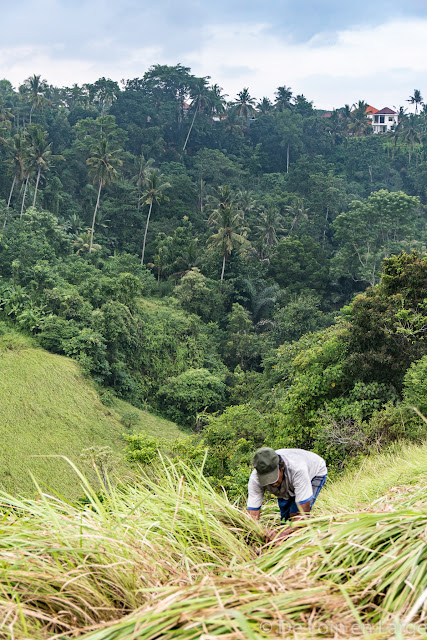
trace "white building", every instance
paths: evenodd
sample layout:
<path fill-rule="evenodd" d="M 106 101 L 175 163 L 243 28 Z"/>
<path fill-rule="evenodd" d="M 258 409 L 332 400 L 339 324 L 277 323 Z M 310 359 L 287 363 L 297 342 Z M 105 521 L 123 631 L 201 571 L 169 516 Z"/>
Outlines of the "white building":
<path fill-rule="evenodd" d="M 367 111 L 367 117 L 371 120 L 373 128 L 373 133 L 378 133 L 387 132 L 391 130 L 398 124 L 398 114 L 394 111 L 387 107 L 384 108 L 378 111 L 374 110 L 371 106 L 372 112 Z"/>

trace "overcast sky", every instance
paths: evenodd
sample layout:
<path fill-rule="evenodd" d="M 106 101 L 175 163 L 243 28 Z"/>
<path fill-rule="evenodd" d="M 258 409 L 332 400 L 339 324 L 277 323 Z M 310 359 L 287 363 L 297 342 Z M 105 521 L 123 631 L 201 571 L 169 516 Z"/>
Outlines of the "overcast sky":
<path fill-rule="evenodd" d="M 393 0 L 362 3 L 340 0 L 204 0 L 37 0 L 0 0 L 2 23 L 0 42 L 0 78 L 8 78 L 16 88 L 30 75 L 40 74 L 51 84 L 62 86 L 92 82 L 102 76 L 116 80 L 139 77 L 153 64 L 185 64 L 198 76 L 210 75 L 212 83 L 218 83 L 232 100 L 244 86 L 258 99 L 266 96 L 273 98 L 278 85 L 290 86 L 295 94 L 302 93 L 318 108 L 333 108 L 362 99 L 376 107 L 407 105 L 406 99 L 418 88 L 427 99 L 427 4 L 424 0 Z"/>

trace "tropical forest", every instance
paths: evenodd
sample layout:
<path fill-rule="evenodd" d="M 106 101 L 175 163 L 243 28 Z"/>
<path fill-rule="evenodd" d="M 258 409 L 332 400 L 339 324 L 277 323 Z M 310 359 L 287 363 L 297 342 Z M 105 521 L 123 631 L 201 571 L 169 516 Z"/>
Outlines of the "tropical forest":
<path fill-rule="evenodd" d="M 7 79 L 0 80 L 0 502 L 0 636 L 16 640 L 84 638 L 88 640 L 335 638 L 427 638 L 427 501 L 427 107 L 418 88 L 393 111 L 397 121 L 386 131 L 375 133 L 368 98 L 325 112 L 284 84 L 276 88 L 273 98 L 252 95 L 249 86 L 230 97 L 209 77 L 196 77 L 188 67 L 156 64 L 137 77 L 119 82 L 103 77 L 90 84 L 57 87 L 35 73 L 15 88 Z M 285 540 L 269 540 L 266 531 L 281 526 L 276 501 L 266 499 L 259 522 L 246 514 L 247 485 L 256 449 L 308 449 L 324 458 L 329 476 L 310 517 L 299 519 Z"/>

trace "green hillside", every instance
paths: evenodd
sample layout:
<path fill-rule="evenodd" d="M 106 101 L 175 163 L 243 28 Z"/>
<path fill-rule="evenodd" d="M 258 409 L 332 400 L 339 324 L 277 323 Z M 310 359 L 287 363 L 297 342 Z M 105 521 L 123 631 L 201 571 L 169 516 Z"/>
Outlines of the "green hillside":
<path fill-rule="evenodd" d="M 64 456 L 75 462 L 89 477 L 93 475 L 89 461 L 81 457 L 81 452 L 90 447 L 110 447 L 113 453 L 113 464 L 117 472 L 121 470 L 123 463 L 119 454 L 126 445 L 122 435 L 125 430 L 120 414 L 120 410 L 139 413 L 138 430 L 143 431 L 147 425 L 148 432 L 156 431 L 167 438 L 180 433 L 175 425 L 159 419 L 124 403 L 119 404 L 119 412 L 103 405 L 91 383 L 82 375 L 76 362 L 65 357 L 54 355 L 34 346 L 28 339 L 14 333 L 0 336 L 0 434 L 2 446 L 0 453 L 0 485 L 6 492 L 31 494 L 35 492 L 32 473 L 44 491 L 54 491 L 70 498 L 80 495 L 80 489 L 74 473 L 66 461 L 61 458 L 48 456 Z"/>
<path fill-rule="evenodd" d="M 144 410 L 138 409 L 122 399 L 117 398 L 112 406 L 114 410 L 122 419 L 125 425 L 129 424 L 129 432 L 146 432 L 149 436 L 158 438 L 161 437 L 169 440 L 181 437 L 186 434 L 175 423 L 156 415 L 151 414 Z"/>
<path fill-rule="evenodd" d="M 400 494 L 404 495 L 406 503 L 410 503 L 411 493 L 420 486 L 425 486 L 427 482 L 427 442 L 421 446 L 398 443 L 388 451 L 364 458 L 357 467 L 347 469 L 341 477 L 332 482 L 321 492 L 317 506 L 317 511 L 325 515 L 332 513 L 356 511 L 360 509 L 380 509 L 392 499 L 398 499 Z"/>

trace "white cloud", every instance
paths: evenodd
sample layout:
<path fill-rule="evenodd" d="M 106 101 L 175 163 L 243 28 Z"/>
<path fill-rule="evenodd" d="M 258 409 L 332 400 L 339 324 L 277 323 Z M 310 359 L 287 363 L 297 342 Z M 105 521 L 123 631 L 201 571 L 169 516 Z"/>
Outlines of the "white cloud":
<path fill-rule="evenodd" d="M 330 108 L 363 99 L 377 107 L 401 105 L 416 87 L 427 93 L 423 85 L 427 69 L 427 19 L 409 20 L 402 19 L 388 22 L 379 26 L 354 28 L 332 33 L 320 33 L 305 43 L 294 43 L 273 33 L 273 25 L 265 23 L 251 23 L 219 24 L 208 27 L 202 33 L 201 44 L 193 48 L 190 40 L 183 37 L 180 50 L 166 55 L 164 45 L 160 39 L 157 45 L 136 48 L 127 43 L 115 44 L 100 37 L 91 41 L 91 48 L 97 55 L 93 59 L 87 48 L 79 52 L 77 43 L 74 55 L 60 46 L 17 46 L 0 48 L 0 78 L 5 77 L 16 86 L 33 73 L 39 73 L 51 83 L 61 86 L 94 81 L 102 76 L 114 79 L 141 77 L 151 64 L 175 64 L 179 62 L 189 66 L 196 75 L 211 75 L 212 81 L 222 86 L 231 99 L 244 87 L 248 86 L 252 95 L 260 98 L 265 95 L 272 97 L 278 85 L 292 86 L 294 93 L 304 93 L 317 107 Z M 99 51 L 105 51 L 105 56 L 99 56 Z"/>
<path fill-rule="evenodd" d="M 202 50 L 193 52 L 185 61 L 191 63 L 193 72 L 203 74 L 210 73 L 227 92 L 234 95 L 244 86 L 249 86 L 252 94 L 258 97 L 265 95 L 272 96 L 277 86 L 284 84 L 292 87 L 295 93 L 303 93 L 319 107 L 329 108 L 362 98 L 382 105 L 385 98 L 392 104 L 401 103 L 414 88 L 413 83 L 417 82 L 416 87 L 421 89 L 427 67 L 427 49 L 425 35 L 427 31 L 427 20 L 390 22 L 376 27 L 355 29 L 338 32 L 332 41 L 319 35 L 306 43 L 292 44 L 272 35 L 268 25 L 217 25 L 208 29 Z M 236 80 L 234 68 L 249 69 Z M 316 79 L 322 79 L 322 87 Z"/>
<path fill-rule="evenodd" d="M 0 78 L 9 79 L 16 88 L 28 77 L 34 74 L 39 74 L 51 84 L 58 86 L 70 86 L 75 83 L 81 84 L 94 81 L 103 76 L 119 81 L 124 78 L 132 78 L 142 75 L 150 65 L 156 62 L 161 53 L 159 47 L 151 47 L 119 51 L 113 62 L 103 63 L 98 59 L 94 60 L 78 56 L 77 51 L 75 57 L 67 56 L 61 50 L 61 55 L 56 55 L 60 47 L 32 46 L 25 47 L 13 47 L 0 49 Z"/>

